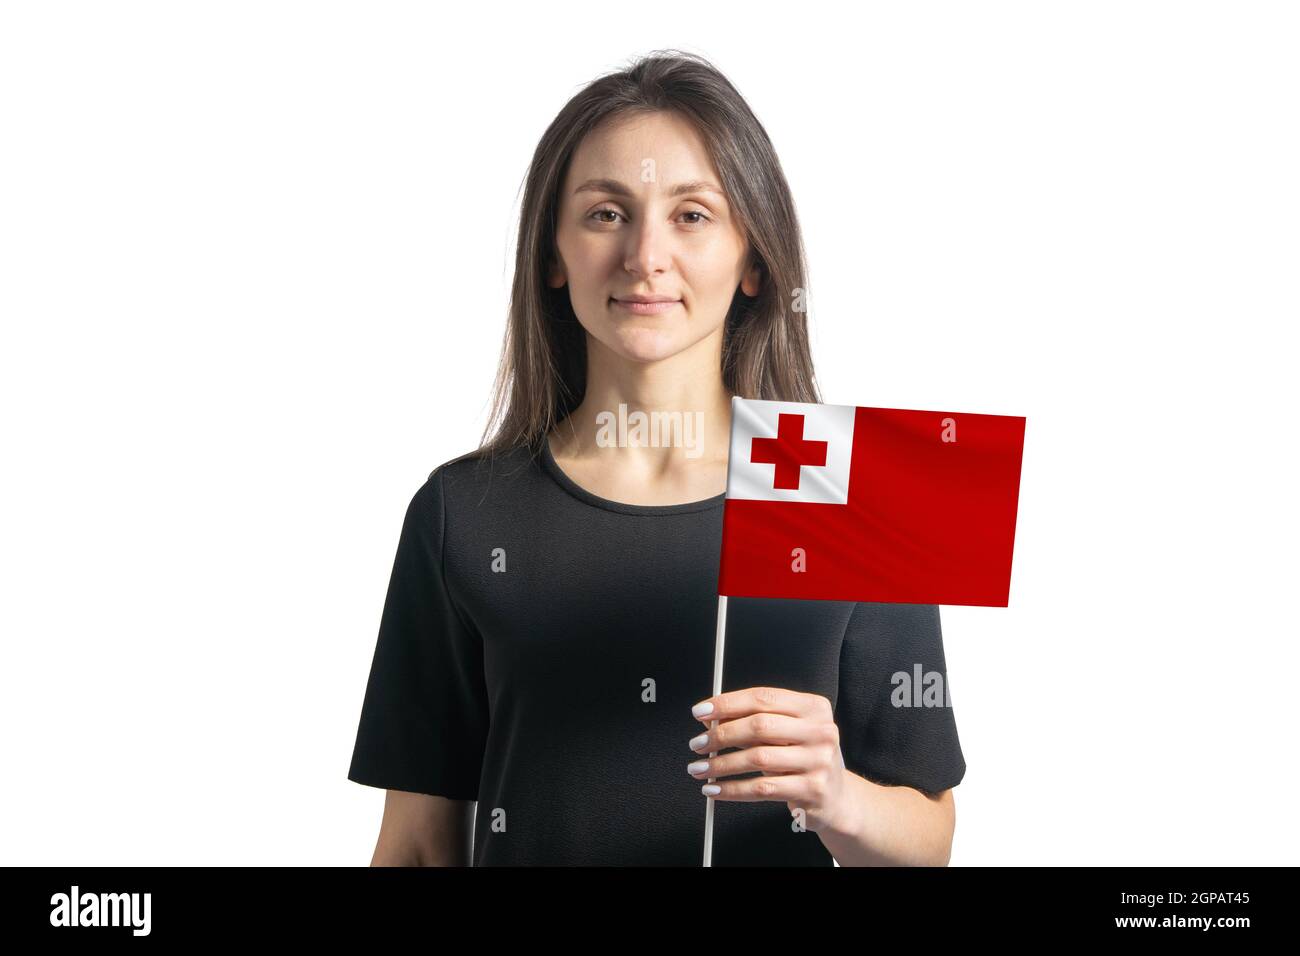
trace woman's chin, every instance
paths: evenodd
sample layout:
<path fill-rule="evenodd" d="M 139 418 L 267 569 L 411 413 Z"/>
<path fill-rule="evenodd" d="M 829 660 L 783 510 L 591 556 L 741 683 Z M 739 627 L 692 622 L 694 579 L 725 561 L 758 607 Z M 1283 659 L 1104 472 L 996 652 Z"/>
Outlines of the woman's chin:
<path fill-rule="evenodd" d="M 685 344 L 679 337 L 666 334 L 662 330 L 643 329 L 622 329 L 616 336 L 616 343 L 613 350 L 627 360 L 641 362 L 654 362 L 670 357 L 684 350 Z"/>
<path fill-rule="evenodd" d="M 671 357 L 676 354 L 678 350 L 667 349 L 663 350 L 644 350 L 622 351 L 621 355 L 625 360 L 642 364 L 654 363 Z"/>

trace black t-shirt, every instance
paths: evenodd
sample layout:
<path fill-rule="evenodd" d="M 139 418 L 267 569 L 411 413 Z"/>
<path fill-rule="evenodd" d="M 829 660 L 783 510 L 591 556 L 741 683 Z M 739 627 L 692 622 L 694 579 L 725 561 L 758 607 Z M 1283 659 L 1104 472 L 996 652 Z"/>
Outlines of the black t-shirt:
<path fill-rule="evenodd" d="M 685 765 L 699 757 L 686 743 L 708 727 L 690 715 L 690 706 L 711 695 L 724 496 L 670 506 L 632 505 L 597 497 L 568 478 L 543 441 L 537 456 L 522 446 L 495 460 L 464 456 L 437 467 L 410 500 L 397 548 L 348 776 L 358 784 L 477 801 L 472 865 L 702 865 L 706 798 Z M 959 784 L 966 770 L 951 706 L 918 706 L 922 693 L 896 687 L 895 674 L 947 677 L 937 605 L 732 598 L 728 599 L 723 691 L 765 685 L 824 695 L 833 702 L 846 768 L 878 783 L 907 785 L 932 794 Z M 817 833 L 798 830 L 785 801 L 715 801 L 713 865 L 835 865 Z"/>

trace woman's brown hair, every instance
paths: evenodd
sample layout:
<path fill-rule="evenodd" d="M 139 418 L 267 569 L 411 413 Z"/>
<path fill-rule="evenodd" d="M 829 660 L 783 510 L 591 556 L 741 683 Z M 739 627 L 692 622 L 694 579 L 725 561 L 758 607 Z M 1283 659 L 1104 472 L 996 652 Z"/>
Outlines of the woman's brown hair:
<path fill-rule="evenodd" d="M 572 156 L 586 135 L 609 118 L 633 114 L 670 110 L 690 121 L 707 145 L 730 204 L 761 273 L 759 293 L 752 298 L 737 290 L 726 318 L 721 372 L 724 386 L 740 397 L 801 402 L 819 402 L 805 319 L 806 262 L 793 199 L 770 138 L 740 94 L 710 62 L 694 54 L 665 49 L 640 58 L 627 69 L 599 77 L 570 99 L 540 138 L 525 180 L 508 321 L 495 381 L 492 408 L 480 448 L 462 457 L 495 455 L 524 445 L 537 454 L 550 431 L 581 402 L 586 386 L 586 334 L 573 311 L 567 285 L 552 290 L 546 283 L 547 269 L 555 260 L 558 197 Z"/>

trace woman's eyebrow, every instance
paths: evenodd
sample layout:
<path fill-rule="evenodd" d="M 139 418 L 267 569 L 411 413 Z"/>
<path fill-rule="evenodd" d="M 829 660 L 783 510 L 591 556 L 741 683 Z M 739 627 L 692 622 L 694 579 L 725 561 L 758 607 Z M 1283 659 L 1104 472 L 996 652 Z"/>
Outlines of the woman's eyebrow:
<path fill-rule="evenodd" d="M 582 192 L 602 192 L 630 198 L 633 194 L 630 188 L 617 180 L 601 178 L 588 180 L 577 187 L 574 191 L 575 195 Z M 668 190 L 668 194 L 674 197 L 689 193 L 704 192 L 713 192 L 725 198 L 725 194 L 722 189 L 710 182 L 704 181 L 690 181 L 676 184 Z"/>

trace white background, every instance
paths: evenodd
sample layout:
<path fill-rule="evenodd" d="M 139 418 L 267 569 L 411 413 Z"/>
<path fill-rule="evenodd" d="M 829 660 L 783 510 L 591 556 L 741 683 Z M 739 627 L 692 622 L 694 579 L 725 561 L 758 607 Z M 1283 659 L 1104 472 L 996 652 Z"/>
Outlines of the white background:
<path fill-rule="evenodd" d="M 744 93 L 775 142 L 794 192 L 810 257 L 813 349 L 826 402 L 1026 415 L 1028 422 L 1010 608 L 943 608 L 949 681 L 968 772 L 958 790 L 954 864 L 1279 864 L 1295 862 L 1297 628 L 1291 613 L 1297 570 L 1295 326 L 1300 316 L 1300 30 L 1294 5 L 1253 3 L 536 4 L 222 3 L 9 3 L 0 8 L 0 381 L 5 465 L 0 473 L 3 793 L 0 851 L 4 864 L 367 864 L 384 794 L 345 780 L 401 516 L 432 467 L 478 445 L 503 332 L 520 186 L 537 139 L 569 95 L 638 54 L 672 46 L 708 55 Z"/>

